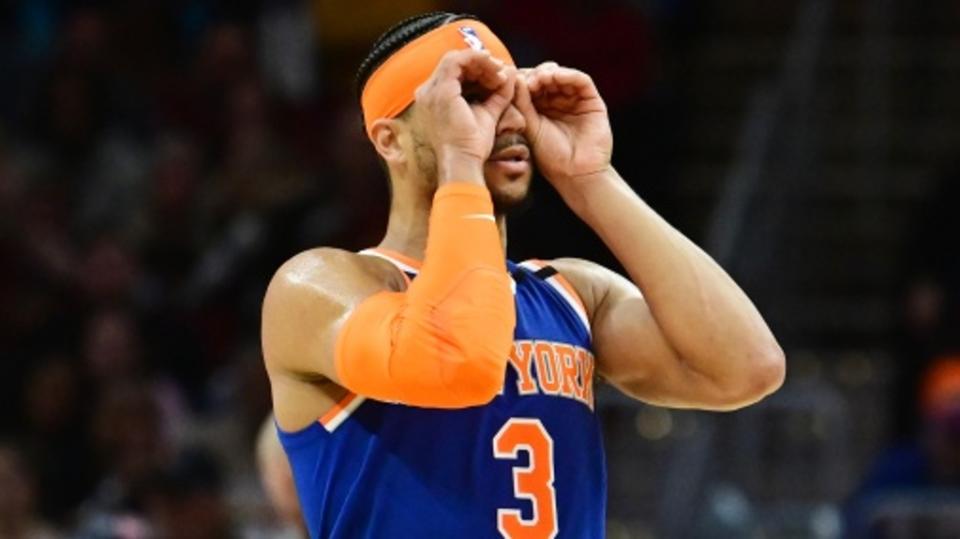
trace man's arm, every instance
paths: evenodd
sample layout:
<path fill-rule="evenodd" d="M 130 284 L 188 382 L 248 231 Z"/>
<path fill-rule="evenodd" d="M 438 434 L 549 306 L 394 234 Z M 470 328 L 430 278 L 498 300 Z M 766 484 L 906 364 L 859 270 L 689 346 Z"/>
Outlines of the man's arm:
<path fill-rule="evenodd" d="M 354 309 L 370 297 L 378 293 L 404 290 L 405 284 L 395 268 L 385 261 L 336 249 L 322 248 L 299 253 L 281 266 L 272 279 L 263 301 L 261 321 L 261 342 L 266 368 L 271 380 L 275 413 L 278 423 L 287 430 L 296 430 L 314 421 L 333 403 L 340 399 L 343 394 L 334 364 L 334 348 L 338 334 Z"/>
<path fill-rule="evenodd" d="M 262 344 L 274 394 L 274 408 L 278 423 L 287 428 L 307 425 L 325 402 L 328 406 L 340 387 L 379 400 L 424 407 L 459 408 L 487 403 L 500 390 L 515 323 L 513 299 L 491 198 L 484 183 L 482 164 L 492 149 L 497 118 L 512 101 L 516 71 L 486 53 L 466 49 L 446 53 L 431 78 L 417 90 L 417 116 L 424 126 L 421 134 L 437 154 L 439 186 L 433 197 L 423 267 L 417 280 L 402 292 L 386 289 L 387 279 L 373 271 L 364 257 L 335 250 L 318 250 L 299 255 L 282 267 L 271 282 L 264 300 L 262 319 Z M 397 144 L 395 119 L 377 119 L 371 129 L 375 147 L 394 169 L 409 165 L 409 160 Z M 468 103 L 462 95 L 462 83 L 474 80 L 490 92 L 483 101 Z"/>
<path fill-rule="evenodd" d="M 596 183 L 594 192 L 583 194 L 583 203 L 576 211 L 604 241 L 627 270 L 633 282 L 594 263 L 573 259 L 559 259 L 552 263 L 579 291 L 591 317 L 594 344 L 600 374 L 627 394 L 650 403 L 674 407 L 728 410 L 751 404 L 779 388 L 785 373 L 784 353 L 748 297 L 710 257 L 656 214 L 617 176 Z"/>
<path fill-rule="evenodd" d="M 783 353 L 767 326 L 746 295 L 710 257 L 661 218 L 635 194 L 610 165 L 613 143 L 606 107 L 589 75 L 549 62 L 523 72 L 517 92 L 517 107 L 524 115 L 538 166 L 570 208 L 598 234 L 629 273 L 632 283 L 600 267 L 581 261 L 557 261 L 557 268 L 575 284 L 591 311 L 594 343 L 600 373 L 630 395 L 658 404 L 724 410 L 751 404 L 780 386 L 785 372 Z"/>

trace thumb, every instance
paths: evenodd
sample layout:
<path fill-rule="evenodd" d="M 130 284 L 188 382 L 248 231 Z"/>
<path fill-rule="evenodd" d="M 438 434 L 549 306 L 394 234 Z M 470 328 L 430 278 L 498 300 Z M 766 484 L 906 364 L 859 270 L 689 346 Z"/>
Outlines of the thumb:
<path fill-rule="evenodd" d="M 516 83 L 516 70 L 511 67 L 505 70 L 505 80 L 479 105 L 484 109 L 495 119 L 499 119 L 514 99 Z"/>
<path fill-rule="evenodd" d="M 527 80 L 525 76 L 517 76 L 516 85 L 513 103 L 524 118 L 526 125 L 526 131 L 525 135 L 532 141 L 531 135 L 538 132 L 541 120 L 540 116 L 532 102 L 531 94 L 527 85 Z"/>

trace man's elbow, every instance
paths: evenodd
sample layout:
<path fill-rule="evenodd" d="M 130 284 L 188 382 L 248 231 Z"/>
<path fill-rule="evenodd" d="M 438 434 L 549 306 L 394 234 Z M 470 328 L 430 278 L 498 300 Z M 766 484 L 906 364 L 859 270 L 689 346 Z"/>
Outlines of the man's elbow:
<path fill-rule="evenodd" d="M 758 400 L 775 392 L 784 384 L 786 373 L 786 361 L 784 351 L 774 342 L 768 350 L 756 357 L 751 365 L 752 380 Z"/>
<path fill-rule="evenodd" d="M 501 392 L 504 384 L 507 354 L 495 357 L 486 353 L 484 356 L 467 356 L 457 363 L 455 367 L 451 369 L 447 384 L 449 394 L 454 395 L 457 407 L 481 406 L 487 404 Z"/>
<path fill-rule="evenodd" d="M 732 410 L 753 404 L 778 390 L 784 382 L 786 374 L 786 364 L 784 352 L 775 342 L 764 346 L 762 349 L 749 352 L 746 367 L 739 377 L 740 381 L 730 396 L 730 402 Z"/>

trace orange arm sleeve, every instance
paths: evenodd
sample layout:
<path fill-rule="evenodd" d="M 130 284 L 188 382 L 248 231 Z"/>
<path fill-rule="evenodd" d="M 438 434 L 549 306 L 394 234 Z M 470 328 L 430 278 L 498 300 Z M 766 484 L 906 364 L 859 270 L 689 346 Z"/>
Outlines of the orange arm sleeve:
<path fill-rule="evenodd" d="M 425 259 L 419 275 L 405 293 L 382 292 L 369 297 L 353 310 L 336 339 L 335 364 L 340 383 L 349 390 L 375 399 L 433 408 L 460 408 L 488 403 L 501 390 L 515 323 L 515 309 L 511 284 L 489 194 L 484 186 L 455 182 L 440 187 L 434 196 Z"/>

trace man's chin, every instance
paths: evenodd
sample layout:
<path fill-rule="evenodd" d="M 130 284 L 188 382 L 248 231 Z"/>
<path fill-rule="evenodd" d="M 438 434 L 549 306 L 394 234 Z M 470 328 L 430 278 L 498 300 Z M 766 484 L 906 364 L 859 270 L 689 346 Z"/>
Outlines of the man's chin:
<path fill-rule="evenodd" d="M 509 214 L 527 205 L 529 199 L 530 189 L 530 177 L 512 180 L 507 183 L 493 182 L 488 181 L 488 185 L 496 214 Z"/>

